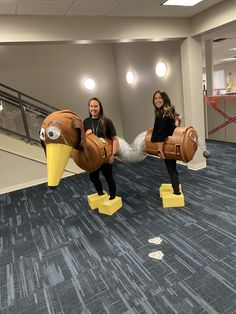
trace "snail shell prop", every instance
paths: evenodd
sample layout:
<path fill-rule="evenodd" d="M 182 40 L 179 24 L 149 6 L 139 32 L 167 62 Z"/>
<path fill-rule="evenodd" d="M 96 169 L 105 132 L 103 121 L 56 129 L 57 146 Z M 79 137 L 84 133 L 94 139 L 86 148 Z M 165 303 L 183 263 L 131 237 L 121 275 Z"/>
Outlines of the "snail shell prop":
<path fill-rule="evenodd" d="M 85 150 L 80 150 L 74 149 L 72 152 L 72 157 L 74 161 L 79 167 L 88 172 L 92 172 L 100 168 L 103 163 L 107 163 L 109 159 L 109 158 L 112 154 L 112 140 L 109 139 L 99 138 L 93 134 L 91 134 L 86 137 L 86 145 L 87 152 L 86 154 Z"/>
<path fill-rule="evenodd" d="M 62 110 L 51 113 L 47 116 L 43 122 L 40 132 L 41 143 L 45 151 L 47 160 L 48 182 L 48 187 L 55 187 L 59 185 L 60 179 L 65 168 L 69 158 L 72 157 L 75 163 L 82 169 L 89 172 L 92 172 L 100 168 L 103 163 L 107 163 L 112 153 L 112 140 L 108 139 L 99 138 L 93 134 L 85 135 L 82 119 L 72 111 L 68 110 Z M 168 136 L 165 140 L 164 145 L 164 154 L 166 158 L 180 160 L 186 163 L 192 159 L 198 147 L 198 139 L 197 134 L 194 128 L 190 126 L 188 127 L 176 127 L 172 136 Z M 157 144 L 151 142 L 152 128 L 147 131 L 143 132 L 137 136 L 131 145 L 127 143 L 124 139 L 118 138 L 120 148 L 118 154 L 118 159 L 128 163 L 141 161 L 149 154 L 154 155 L 158 155 Z"/>
<path fill-rule="evenodd" d="M 164 142 L 164 146 L 163 151 L 166 159 L 173 159 L 182 161 L 185 163 L 191 161 L 198 147 L 198 143 L 197 145 L 198 138 L 196 130 L 191 126 L 184 127 L 176 127 L 172 135 L 167 137 Z M 146 152 L 152 155 L 158 155 L 157 144 L 151 142 L 152 129 L 148 129 L 145 139 L 146 147 Z"/>

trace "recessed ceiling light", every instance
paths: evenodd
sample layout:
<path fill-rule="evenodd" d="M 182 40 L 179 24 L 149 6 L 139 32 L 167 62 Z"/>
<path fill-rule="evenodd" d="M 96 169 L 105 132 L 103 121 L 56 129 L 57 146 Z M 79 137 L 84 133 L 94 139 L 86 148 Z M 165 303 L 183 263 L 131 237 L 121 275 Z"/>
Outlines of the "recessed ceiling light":
<path fill-rule="evenodd" d="M 183 6 L 193 6 L 202 1 L 204 0 L 168 0 L 163 3 L 161 4 L 164 5 L 168 5 Z"/>
<path fill-rule="evenodd" d="M 230 51 L 235 50 L 236 50 L 236 48 L 231 48 L 227 50 L 232 50 Z"/>

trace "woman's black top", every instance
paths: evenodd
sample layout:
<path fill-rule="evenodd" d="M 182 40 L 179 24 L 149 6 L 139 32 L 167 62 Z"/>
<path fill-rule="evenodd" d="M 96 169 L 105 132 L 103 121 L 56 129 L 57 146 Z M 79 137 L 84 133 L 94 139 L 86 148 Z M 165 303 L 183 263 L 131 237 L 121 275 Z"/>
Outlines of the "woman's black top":
<path fill-rule="evenodd" d="M 115 135 L 116 137 L 116 131 L 113 123 L 110 119 L 106 118 L 105 119 L 104 127 L 103 129 L 102 124 L 100 118 L 92 119 L 94 118 L 86 118 L 83 122 L 85 132 L 89 129 L 91 129 L 93 133 L 94 134 L 99 137 L 112 139 Z"/>
<path fill-rule="evenodd" d="M 176 129 L 175 123 L 175 119 L 174 119 L 169 116 L 164 116 L 163 118 L 163 113 L 160 111 L 158 115 L 156 116 L 155 120 L 152 134 L 151 138 L 151 142 L 163 142 L 165 138 L 165 137 L 170 136 L 173 134 L 175 127 Z"/>

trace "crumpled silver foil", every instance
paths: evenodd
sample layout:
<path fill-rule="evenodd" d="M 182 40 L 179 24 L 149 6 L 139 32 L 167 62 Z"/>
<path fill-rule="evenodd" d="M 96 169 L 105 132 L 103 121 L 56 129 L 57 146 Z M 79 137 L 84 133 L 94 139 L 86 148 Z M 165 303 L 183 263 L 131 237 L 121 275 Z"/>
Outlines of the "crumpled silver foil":
<path fill-rule="evenodd" d="M 145 153 L 145 138 L 147 131 L 144 131 L 135 138 L 132 144 L 128 144 L 123 138 L 118 137 L 118 138 L 120 149 L 116 157 L 119 161 L 121 161 L 125 163 L 134 163 L 139 162 L 143 160 L 147 157 L 147 153 Z"/>

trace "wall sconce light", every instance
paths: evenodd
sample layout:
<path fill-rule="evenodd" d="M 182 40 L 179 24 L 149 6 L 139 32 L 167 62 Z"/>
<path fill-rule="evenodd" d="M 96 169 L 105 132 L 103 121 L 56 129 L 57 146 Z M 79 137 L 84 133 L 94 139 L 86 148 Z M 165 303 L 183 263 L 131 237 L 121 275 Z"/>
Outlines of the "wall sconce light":
<path fill-rule="evenodd" d="M 132 71 L 128 71 L 126 75 L 126 80 L 128 84 L 133 84 L 135 80 L 135 78 L 134 73 Z"/>
<path fill-rule="evenodd" d="M 93 79 L 89 78 L 85 79 L 84 83 L 84 87 L 88 90 L 93 90 L 95 87 L 95 81 Z"/>
<path fill-rule="evenodd" d="M 164 77 L 166 74 L 166 69 L 167 71 L 165 63 L 161 62 L 159 62 L 156 66 L 156 73 L 158 77 Z"/>

